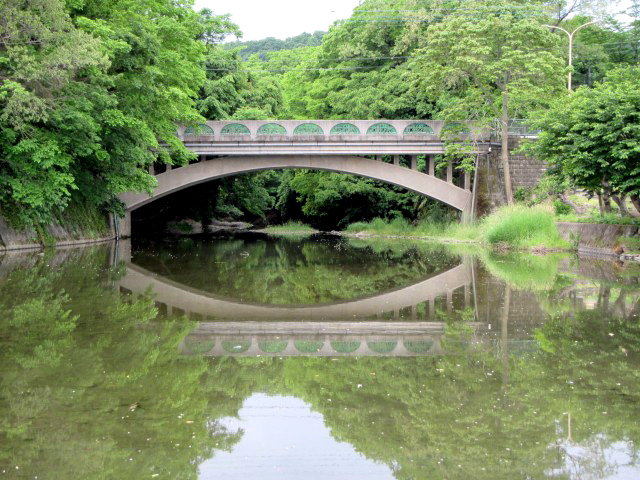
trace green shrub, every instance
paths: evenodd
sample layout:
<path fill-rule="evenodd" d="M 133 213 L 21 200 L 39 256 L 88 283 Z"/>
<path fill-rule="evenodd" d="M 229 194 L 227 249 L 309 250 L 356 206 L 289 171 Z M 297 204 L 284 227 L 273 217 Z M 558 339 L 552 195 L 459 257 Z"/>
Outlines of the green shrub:
<path fill-rule="evenodd" d="M 529 200 L 531 198 L 532 194 L 532 189 L 530 188 L 518 187 L 513 194 L 514 200 L 518 202 L 525 202 Z"/>
<path fill-rule="evenodd" d="M 193 228 L 191 224 L 189 222 L 185 221 L 180 221 L 175 225 L 177 230 L 184 233 L 191 233 L 193 232 Z"/>
<path fill-rule="evenodd" d="M 572 208 L 568 205 L 560 200 L 561 199 L 556 199 L 553 204 L 555 213 L 557 215 L 564 215 L 569 214 L 572 212 Z"/>
<path fill-rule="evenodd" d="M 549 247 L 564 247 L 568 244 L 562 239 L 556 227 L 554 216 L 549 212 L 539 208 L 515 207 L 508 207 L 500 210 L 486 220 L 485 225 L 485 240 L 492 245 L 506 244 L 512 247 L 544 246 Z"/>

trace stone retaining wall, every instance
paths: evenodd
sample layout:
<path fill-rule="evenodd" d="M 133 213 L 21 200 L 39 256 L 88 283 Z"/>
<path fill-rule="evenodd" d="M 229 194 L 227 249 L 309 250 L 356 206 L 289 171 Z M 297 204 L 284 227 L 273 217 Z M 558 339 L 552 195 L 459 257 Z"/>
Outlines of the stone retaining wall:
<path fill-rule="evenodd" d="M 640 227 L 629 225 L 612 225 L 604 224 L 572 223 L 564 222 L 557 224 L 558 229 L 563 238 L 573 244 L 577 243 L 579 253 L 592 255 L 621 257 L 619 256 L 629 249 L 624 245 L 624 241 L 620 237 L 636 237 L 640 236 Z"/>
<path fill-rule="evenodd" d="M 506 203 L 506 196 L 504 188 L 504 176 L 501 158 L 501 149 L 499 145 L 494 145 L 488 155 L 480 155 L 479 160 L 477 182 L 477 212 L 479 216 L 485 215 Z M 513 152 L 520 147 L 520 137 L 511 137 L 509 141 L 511 182 L 513 192 L 516 193 L 519 188 L 528 189 L 535 188 L 546 171 L 546 163 L 538 159 Z"/>
<path fill-rule="evenodd" d="M 112 240 L 116 237 L 113 225 L 113 221 L 109 218 L 110 231 L 106 236 L 96 237 L 89 235 L 85 232 L 79 231 L 69 226 L 63 226 L 56 223 L 52 224 L 47 227 L 48 235 L 53 239 L 55 247 L 78 245 L 103 242 Z M 41 249 L 43 247 L 35 230 L 31 229 L 27 229 L 20 231 L 14 230 L 0 214 L 0 253 L 4 251 Z"/>

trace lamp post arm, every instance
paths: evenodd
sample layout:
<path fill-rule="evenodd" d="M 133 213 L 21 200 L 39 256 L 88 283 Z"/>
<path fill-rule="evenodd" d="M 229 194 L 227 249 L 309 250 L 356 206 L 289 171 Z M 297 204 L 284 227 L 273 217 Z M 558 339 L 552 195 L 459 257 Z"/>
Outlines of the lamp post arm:
<path fill-rule="evenodd" d="M 597 22 L 598 21 L 594 20 L 581 25 L 579 27 L 575 28 L 571 34 L 571 35 L 575 34 L 578 30 L 582 29 L 582 28 L 592 24 L 597 23 Z"/>
<path fill-rule="evenodd" d="M 571 93 L 572 89 L 572 67 L 573 63 L 572 59 L 573 55 L 573 40 L 574 34 L 584 27 L 598 22 L 594 20 L 581 25 L 576 28 L 571 32 L 561 27 L 552 25 L 542 25 L 546 27 L 553 29 L 557 29 L 562 31 L 568 35 L 569 39 L 569 67 L 570 67 L 568 75 L 568 92 Z"/>
<path fill-rule="evenodd" d="M 558 26 L 550 25 L 542 25 L 543 27 L 547 27 L 553 29 L 557 29 L 562 31 L 568 35 L 569 37 L 572 34 L 563 28 Z"/>

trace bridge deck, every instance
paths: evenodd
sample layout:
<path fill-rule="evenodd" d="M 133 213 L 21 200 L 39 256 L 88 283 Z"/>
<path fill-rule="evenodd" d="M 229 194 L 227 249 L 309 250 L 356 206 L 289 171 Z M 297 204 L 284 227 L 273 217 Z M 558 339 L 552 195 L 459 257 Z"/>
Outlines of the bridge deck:
<path fill-rule="evenodd" d="M 309 120 L 305 121 L 283 120 L 281 121 L 209 121 L 198 129 L 180 129 L 180 137 L 189 149 L 201 155 L 327 155 L 439 154 L 444 152 L 444 123 L 439 121 L 395 120 L 374 121 L 352 120 Z M 460 135 L 461 139 L 470 141 L 475 153 L 485 153 L 490 149 L 489 138 L 485 132 L 480 130 L 470 130 Z"/>

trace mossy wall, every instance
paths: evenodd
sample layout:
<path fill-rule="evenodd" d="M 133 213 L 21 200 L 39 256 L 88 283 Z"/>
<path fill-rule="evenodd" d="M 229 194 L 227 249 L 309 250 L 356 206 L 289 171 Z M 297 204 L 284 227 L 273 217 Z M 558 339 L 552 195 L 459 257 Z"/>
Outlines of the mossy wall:
<path fill-rule="evenodd" d="M 115 238 L 112 222 L 108 215 L 93 208 L 80 205 L 71 205 L 50 225 L 33 228 L 17 229 L 10 225 L 0 211 L 0 250 L 15 250 L 39 248 L 43 246 L 58 246 L 88 243 Z"/>

